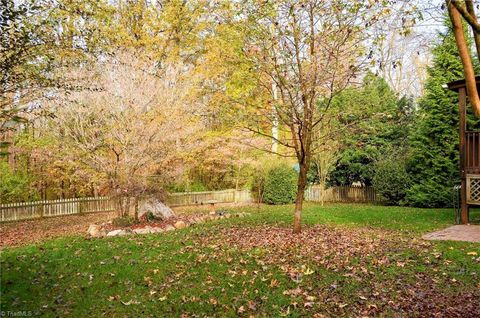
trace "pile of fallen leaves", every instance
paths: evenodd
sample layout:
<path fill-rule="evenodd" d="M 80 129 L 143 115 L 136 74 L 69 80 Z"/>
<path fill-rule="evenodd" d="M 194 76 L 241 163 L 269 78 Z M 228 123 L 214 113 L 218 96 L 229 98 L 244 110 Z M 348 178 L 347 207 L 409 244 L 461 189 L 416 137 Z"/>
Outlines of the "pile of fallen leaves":
<path fill-rule="evenodd" d="M 252 256 L 260 266 L 275 267 L 282 271 L 286 277 L 299 286 L 296 288 L 285 290 L 283 294 L 292 297 L 292 307 L 285 309 L 285 316 L 291 310 L 300 307 L 313 313 L 317 310 L 336 316 L 371 316 L 394 313 L 398 316 L 461 317 L 480 317 L 480 283 L 478 273 L 467 273 L 478 288 L 474 291 L 464 287 L 462 283 L 442 271 L 443 266 L 449 266 L 451 261 L 443 258 L 442 253 L 437 252 L 430 242 L 397 235 L 393 232 L 363 228 L 340 228 L 319 225 L 306 228 L 298 235 L 292 233 L 291 229 L 273 226 L 223 228 L 217 235 L 209 235 L 201 239 L 203 248 L 210 247 L 217 251 L 226 251 L 234 249 Z M 324 279 L 324 271 L 343 277 L 326 288 L 317 288 L 314 281 Z M 349 287 L 344 284 L 352 284 L 362 286 L 354 299 L 346 299 L 340 290 Z M 449 285 L 458 292 L 454 294 L 445 291 L 445 285 Z M 472 257 L 472 262 L 480 263 L 480 258 Z M 271 287 L 277 286 L 279 282 L 271 281 Z M 204 257 L 216 257 L 212 254 Z M 240 274 L 232 271 L 234 275 Z"/>

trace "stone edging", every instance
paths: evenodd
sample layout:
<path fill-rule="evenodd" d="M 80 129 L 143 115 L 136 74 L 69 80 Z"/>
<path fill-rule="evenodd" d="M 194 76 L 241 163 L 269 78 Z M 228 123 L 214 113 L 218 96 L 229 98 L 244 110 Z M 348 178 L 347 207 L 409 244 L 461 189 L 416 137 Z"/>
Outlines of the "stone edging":
<path fill-rule="evenodd" d="M 94 224 L 90 225 L 87 231 L 87 237 L 95 238 L 134 235 L 134 234 L 138 235 L 167 232 L 185 228 L 194 225 L 216 220 L 234 217 L 242 218 L 246 216 L 250 215 L 250 213 L 240 212 L 242 213 L 227 213 L 211 215 L 204 215 L 200 216 L 187 220 L 180 220 L 176 221 L 173 225 L 169 224 L 164 227 L 153 227 L 148 225 L 143 228 L 132 229 L 128 228 L 124 229 L 118 229 L 107 232 L 106 230 L 102 228 L 102 225 Z"/>

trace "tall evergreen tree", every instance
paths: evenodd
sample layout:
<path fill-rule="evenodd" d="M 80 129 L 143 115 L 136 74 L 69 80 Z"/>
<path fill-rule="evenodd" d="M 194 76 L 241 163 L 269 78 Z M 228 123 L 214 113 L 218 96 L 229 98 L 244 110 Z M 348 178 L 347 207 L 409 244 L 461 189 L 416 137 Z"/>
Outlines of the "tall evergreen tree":
<path fill-rule="evenodd" d="M 367 74 L 361 87 L 347 89 L 334 100 L 334 106 L 346 112 L 344 105 L 348 105 L 349 111 L 348 115 L 349 119 L 357 123 L 342 136 L 340 152 L 336 163 L 328 178 L 328 185 L 350 185 L 356 181 L 365 185 L 371 185 L 375 170 L 374 163 L 387 155 L 402 153 L 411 122 L 411 100 L 406 97 L 399 99 L 397 95 L 388 85 L 385 80 L 372 74 Z"/>
<path fill-rule="evenodd" d="M 410 147 L 411 151 L 407 165 L 408 171 L 412 179 L 412 186 L 407 192 L 407 201 L 410 205 L 425 207 L 434 207 L 451 206 L 453 186 L 459 182 L 459 124 L 458 95 L 444 88 L 445 83 L 463 78 L 463 69 L 458 54 L 453 33 L 449 24 L 447 33 L 441 35 L 441 40 L 433 50 L 433 64 L 428 70 L 428 76 L 425 86 L 425 93 L 419 102 L 419 116 L 417 116 L 416 130 L 410 138 Z M 471 129 L 479 124 L 475 124 L 470 115 Z"/>

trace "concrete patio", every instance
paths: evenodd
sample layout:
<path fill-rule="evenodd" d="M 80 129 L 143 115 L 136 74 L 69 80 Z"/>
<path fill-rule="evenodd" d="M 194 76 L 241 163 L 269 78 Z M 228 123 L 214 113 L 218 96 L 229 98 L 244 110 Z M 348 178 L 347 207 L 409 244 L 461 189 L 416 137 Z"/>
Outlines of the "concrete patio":
<path fill-rule="evenodd" d="M 476 242 L 480 242 L 480 225 L 455 225 L 441 230 L 423 235 L 422 238 L 428 240 L 444 240 L 457 241 Z"/>

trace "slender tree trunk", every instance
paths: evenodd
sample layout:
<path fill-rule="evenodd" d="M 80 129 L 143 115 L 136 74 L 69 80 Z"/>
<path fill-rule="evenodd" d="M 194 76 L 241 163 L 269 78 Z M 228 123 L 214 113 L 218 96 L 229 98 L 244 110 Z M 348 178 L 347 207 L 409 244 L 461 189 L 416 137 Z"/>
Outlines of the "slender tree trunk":
<path fill-rule="evenodd" d="M 137 195 L 134 199 L 134 216 L 135 220 L 137 220 L 138 222 L 139 217 L 138 219 L 139 209 L 139 200 Z"/>
<path fill-rule="evenodd" d="M 455 6 L 448 0 L 447 1 L 447 5 L 451 22 L 453 27 L 453 31 L 455 38 L 461 61 L 463 65 L 464 74 L 467 88 L 467 93 L 473 110 L 476 116 L 480 116 L 480 100 L 478 94 L 474 70 L 464 32 L 460 14 Z"/>
<path fill-rule="evenodd" d="M 124 198 L 120 197 L 115 197 L 116 212 L 117 216 L 117 217 L 121 217 L 122 209 L 122 199 Z"/>
<path fill-rule="evenodd" d="M 473 28 L 472 27 L 474 39 L 477 55 L 478 60 L 480 61 L 480 34 Z M 468 12 L 472 17 L 474 21 L 477 21 L 477 18 L 475 12 L 474 4 L 472 0 L 467 0 L 466 2 L 465 0 L 466 7 Z"/>
<path fill-rule="evenodd" d="M 319 185 L 321 185 L 320 194 L 321 205 L 322 207 L 324 206 L 325 196 L 325 183 L 323 182 Z"/>
<path fill-rule="evenodd" d="M 130 213 L 130 212 L 131 197 L 127 196 L 126 201 L 124 213 L 123 217 L 128 217 Z"/>
<path fill-rule="evenodd" d="M 278 151 L 279 128 L 279 121 L 278 121 L 276 109 L 275 104 L 272 105 L 272 119 L 273 117 L 271 130 L 272 132 L 272 143 L 271 150 L 273 153 L 277 153 Z M 275 82 L 273 82 L 272 85 L 272 91 L 273 103 L 277 103 L 278 101 L 278 97 L 277 86 Z"/>
<path fill-rule="evenodd" d="M 307 176 L 308 166 L 307 162 L 304 160 L 298 164 L 300 164 L 300 168 L 297 186 L 297 192 L 296 196 L 295 205 L 294 220 L 293 233 L 301 233 L 301 215 L 303 206 L 304 194 L 307 181 Z"/>

